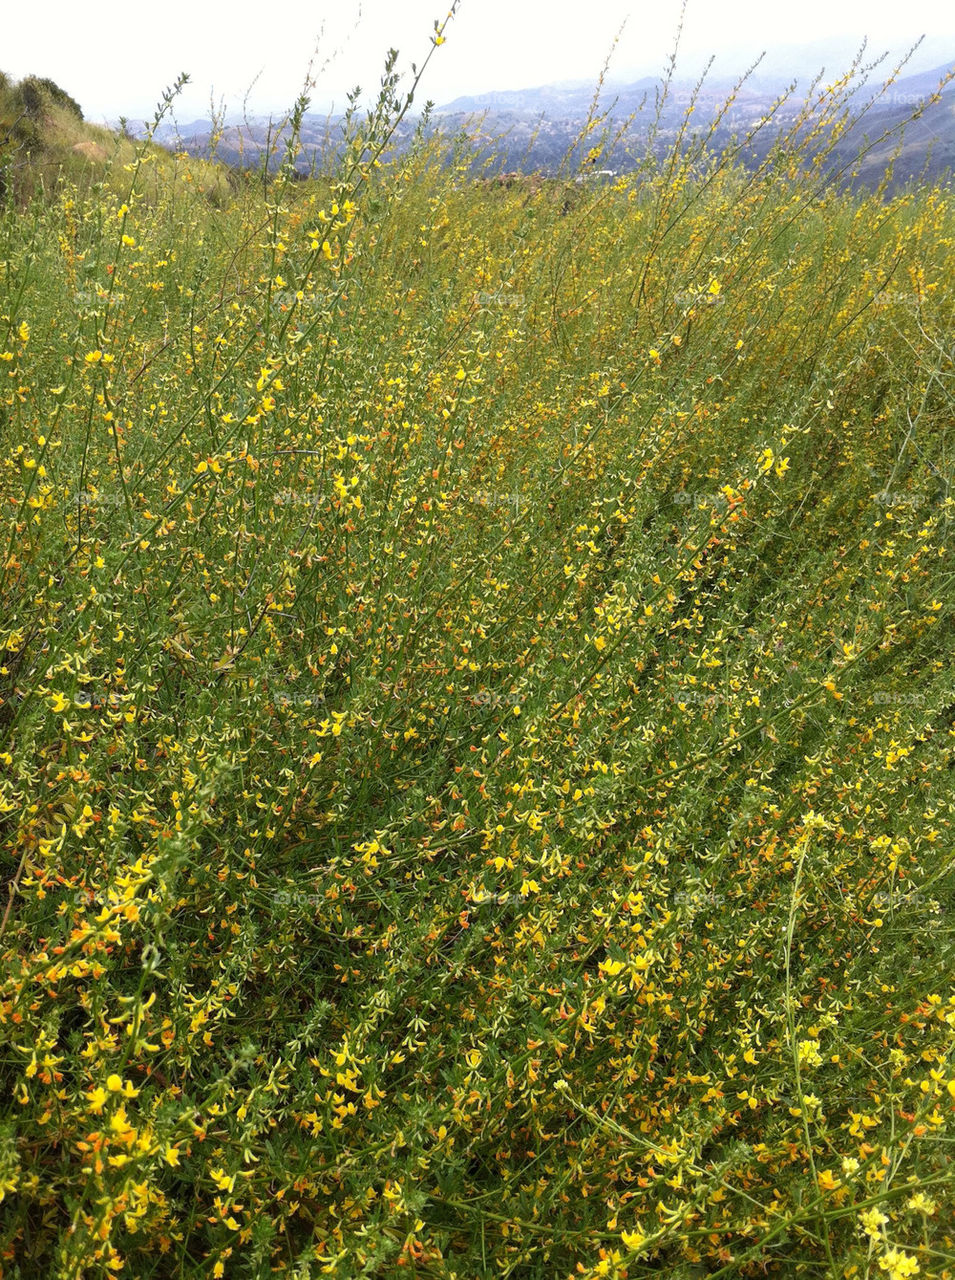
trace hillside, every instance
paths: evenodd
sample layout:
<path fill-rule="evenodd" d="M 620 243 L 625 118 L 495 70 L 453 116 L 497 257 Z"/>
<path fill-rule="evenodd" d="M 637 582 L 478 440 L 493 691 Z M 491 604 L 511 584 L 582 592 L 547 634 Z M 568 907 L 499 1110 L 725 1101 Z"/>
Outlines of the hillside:
<path fill-rule="evenodd" d="M 759 169 L 674 146 L 659 163 L 596 187 L 565 181 L 474 182 L 483 156 L 435 133 L 388 152 L 407 99 L 387 92 L 321 179 L 239 182 L 220 208 L 197 189 L 191 162 L 95 133 L 49 88 L 14 161 L 54 165 L 0 204 L 0 1260 L 4 1280 L 861 1280 L 955 1280 L 955 571 L 955 216 L 950 189 L 924 181 L 901 195 L 823 184 L 811 129 L 768 151 Z M 112 147 L 106 161 L 72 151 L 77 142 Z"/>
<path fill-rule="evenodd" d="M 601 164 L 625 174 L 640 169 L 648 150 L 661 160 L 678 140 L 692 149 L 704 137 L 706 155 L 712 158 L 749 140 L 738 152 L 741 160 L 755 169 L 805 113 L 805 98 L 798 93 L 781 102 L 789 87 L 785 79 L 766 75 L 749 78 L 740 86 L 726 79 L 705 80 L 701 88 L 689 81 L 675 80 L 660 99 L 661 83 L 649 77 L 627 85 L 604 85 L 597 98 L 598 138 L 604 138 Z M 478 168 L 492 155 L 497 168 L 554 175 L 582 164 L 595 137 L 580 141 L 596 96 L 592 85 L 578 84 L 496 92 L 459 98 L 435 110 L 430 128 L 449 137 L 464 134 L 479 144 Z M 858 125 L 845 132 L 831 101 L 820 105 L 816 117 L 824 132 L 837 138 L 834 170 L 850 167 L 857 153 L 884 134 L 888 137 L 873 148 L 852 180 L 872 190 L 879 185 L 888 160 L 905 130 L 904 142 L 890 190 L 923 173 L 929 181 L 950 173 L 955 155 L 955 82 L 944 86 L 941 102 L 928 106 L 920 120 L 904 129 L 919 103 L 932 95 L 949 68 L 941 67 L 897 80 L 874 105 L 867 105 L 880 85 L 851 85 L 841 94 L 840 107 L 854 116 L 866 109 Z M 231 119 L 215 131 L 215 158 L 235 167 L 278 166 L 288 134 L 280 118 L 251 117 L 244 120 Z M 298 166 L 304 173 L 327 165 L 338 149 L 342 116 L 306 114 L 301 126 Z M 158 140 L 200 157 L 211 154 L 213 135 L 207 120 L 183 125 L 165 124 L 157 134 Z M 396 133 L 397 148 L 407 146 L 415 133 L 415 119 L 409 116 Z"/>
<path fill-rule="evenodd" d="M 17 82 L 0 72 L 0 189 L 21 204 L 37 191 L 50 193 L 58 188 L 87 190 L 92 184 L 103 183 L 107 190 L 120 191 L 125 187 L 127 168 L 139 153 L 136 139 L 84 120 L 81 106 L 64 90 L 48 79 L 32 76 Z M 178 180 L 190 183 L 198 193 L 214 203 L 223 203 L 231 190 L 226 170 L 196 157 L 170 155 L 169 149 L 156 144 L 147 147 L 145 168 L 141 167 L 142 179 L 154 193 Z"/>

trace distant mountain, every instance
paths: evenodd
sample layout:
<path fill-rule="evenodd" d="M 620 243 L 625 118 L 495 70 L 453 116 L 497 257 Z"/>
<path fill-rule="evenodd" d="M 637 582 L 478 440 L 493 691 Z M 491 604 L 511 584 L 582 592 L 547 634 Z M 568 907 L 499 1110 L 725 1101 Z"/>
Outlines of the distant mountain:
<path fill-rule="evenodd" d="M 495 91 L 473 96 L 462 96 L 436 109 L 439 116 L 489 113 L 506 113 L 520 117 L 545 115 L 549 119 L 585 116 L 594 99 L 594 85 L 575 85 L 565 87 L 548 85 L 522 90 Z M 662 85 L 658 78 L 646 77 L 633 83 L 624 84 L 606 83 L 597 99 L 601 110 L 610 110 L 615 120 L 654 103 Z M 737 92 L 734 113 L 746 115 L 759 106 L 768 110 L 774 100 L 788 88 L 789 82 L 780 77 L 754 76 L 748 78 Z M 893 106 L 912 106 L 934 91 L 948 69 L 943 66 L 900 79 L 886 94 L 883 101 Z M 736 81 L 723 77 L 706 77 L 696 100 L 701 105 L 713 106 L 723 101 L 735 90 Z M 671 83 L 668 94 L 670 110 L 684 108 L 695 91 L 695 81 L 684 80 Z M 873 96 L 883 81 L 871 80 L 856 90 L 857 97 Z M 804 79 L 801 94 L 798 89 L 791 100 L 800 104 L 810 81 Z M 955 87 L 954 81 L 945 91 L 951 93 Z"/>
<path fill-rule="evenodd" d="M 720 112 L 721 120 L 708 143 L 717 152 L 744 138 L 773 112 L 773 123 L 759 132 L 740 160 L 751 165 L 764 159 L 777 135 L 802 111 L 810 78 L 780 107 L 779 100 L 791 81 L 766 73 L 749 78 L 727 107 L 735 83 L 725 77 L 706 79 L 700 90 L 689 80 L 672 81 L 662 102 L 660 81 L 647 76 L 626 84 L 604 83 L 597 98 L 597 110 L 609 140 L 600 166 L 624 172 L 637 167 L 654 125 L 654 148 L 662 155 L 679 135 L 691 105 L 690 128 L 704 129 Z M 476 166 L 549 174 L 576 169 L 595 140 L 592 135 L 583 146 L 577 141 L 594 103 L 594 85 L 575 81 L 463 96 L 435 109 L 430 128 L 450 135 L 470 135 L 477 149 Z M 834 170 L 851 169 L 853 160 L 888 129 L 894 135 L 864 156 L 854 180 L 869 186 L 878 184 L 904 121 L 936 87 L 948 68 L 942 66 L 903 77 L 839 139 Z M 907 126 L 894 177 L 895 186 L 923 175 L 932 180 L 955 167 L 955 84 L 948 84 L 939 102 L 926 107 L 920 119 Z M 215 146 L 215 158 L 234 166 L 276 168 L 283 158 L 286 135 L 279 117 L 228 118 Z M 306 173 L 330 159 L 339 143 L 342 116 L 305 115 L 296 167 Z M 187 125 L 163 126 L 155 136 L 161 144 L 203 157 L 210 155 L 212 132 L 208 122 L 195 121 Z M 855 88 L 849 100 L 853 114 L 860 112 L 877 92 L 884 77 Z M 409 116 L 396 134 L 395 147 L 404 146 L 418 123 Z"/>
<path fill-rule="evenodd" d="M 489 111 L 506 111 L 521 114 L 546 114 L 554 118 L 570 115 L 578 116 L 586 114 L 594 97 L 594 84 L 577 83 L 565 86 L 547 85 L 531 89 L 494 91 L 474 96 L 460 97 L 437 109 L 440 115 Z M 659 82 L 654 78 L 647 77 L 632 84 L 619 87 L 604 87 L 602 99 L 607 100 L 621 96 L 629 102 L 637 97 L 652 96 Z"/>
<path fill-rule="evenodd" d="M 899 82 L 881 102 L 875 104 L 862 121 L 848 131 L 837 146 L 837 153 L 844 162 L 852 162 L 865 148 L 867 153 L 860 162 L 858 180 L 862 185 L 871 186 L 879 182 L 890 158 L 898 147 L 899 153 L 894 163 L 894 186 L 923 178 L 932 179 L 946 172 L 955 172 L 955 85 L 949 85 L 936 103 L 928 104 L 918 119 L 908 119 L 919 102 L 938 85 L 938 76 L 930 74 L 926 77 L 916 76 Z M 886 141 L 876 142 L 888 130 L 893 134 Z"/>

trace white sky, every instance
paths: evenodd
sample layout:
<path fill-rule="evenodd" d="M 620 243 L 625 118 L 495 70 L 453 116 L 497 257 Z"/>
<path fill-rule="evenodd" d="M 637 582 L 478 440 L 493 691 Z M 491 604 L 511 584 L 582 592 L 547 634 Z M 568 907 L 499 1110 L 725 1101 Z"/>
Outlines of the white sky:
<path fill-rule="evenodd" d="M 169 0 L 157 5 L 119 5 L 98 0 L 39 0 L 12 6 L 2 19 L 0 69 L 17 78 L 31 73 L 52 78 L 79 102 L 89 120 L 150 117 L 163 90 L 183 70 L 192 81 L 177 101 L 176 116 L 183 123 L 208 116 L 211 96 L 231 110 L 240 109 L 247 91 L 250 112 L 282 114 L 299 92 L 324 21 L 318 64 L 333 54 L 313 93 L 313 109 L 343 108 L 346 91 L 358 83 L 367 91 L 377 87 L 386 49 L 397 47 L 401 69 L 425 59 L 435 18 L 444 18 L 450 0 L 261 0 L 250 6 L 201 0 Z M 611 64 L 610 79 L 632 79 L 662 72 L 677 28 L 681 0 L 464 0 L 426 74 L 416 104 L 430 97 L 439 105 L 461 94 L 577 79 L 595 82 L 620 25 L 629 18 Z M 900 54 L 922 34 L 927 38 L 905 73 L 955 62 L 955 7 L 950 0 L 798 0 L 797 4 L 777 5 L 770 0 L 689 0 L 680 66 L 689 75 L 710 52 L 718 55 L 713 74 L 739 72 L 752 53 L 820 42 L 819 65 L 835 78 L 865 35 L 871 52 Z M 845 61 L 836 67 L 823 54 L 822 43 L 844 40 Z"/>

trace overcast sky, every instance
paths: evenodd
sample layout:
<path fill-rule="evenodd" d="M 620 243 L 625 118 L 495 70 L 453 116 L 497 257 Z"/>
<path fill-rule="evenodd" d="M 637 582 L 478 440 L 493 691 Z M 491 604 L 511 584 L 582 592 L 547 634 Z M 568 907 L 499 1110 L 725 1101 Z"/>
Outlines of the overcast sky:
<path fill-rule="evenodd" d="M 313 94 L 314 109 L 341 108 L 348 89 L 358 84 L 369 91 L 377 84 L 387 48 L 398 48 L 401 68 L 425 60 L 435 19 L 445 17 L 449 0 L 289 0 L 243 7 L 198 0 L 167 0 L 161 5 L 124 6 L 88 0 L 78 9 L 72 0 L 40 0 L 8 7 L 1 24 L 0 69 L 17 78 L 32 73 L 51 78 L 75 97 L 91 120 L 149 117 L 164 88 L 183 70 L 192 82 L 177 101 L 176 116 L 182 122 L 208 116 L 211 96 L 231 111 L 240 109 L 247 93 L 250 112 L 279 114 L 289 107 L 303 84 L 312 51 L 318 45 L 317 84 Z M 681 0 L 490 0 L 464 0 L 434 55 L 418 97 L 444 103 L 461 94 L 493 89 L 522 88 L 569 79 L 595 82 L 621 24 L 627 24 L 613 55 L 610 79 L 632 79 L 662 72 L 677 29 Z M 907 5 L 880 0 L 799 0 L 798 4 L 776 5 L 770 0 L 689 0 L 680 67 L 689 75 L 709 52 L 717 55 L 716 73 L 740 71 L 754 52 L 777 50 L 771 69 L 780 68 L 779 49 L 819 41 L 828 75 L 847 69 L 827 63 L 841 52 L 831 44 L 842 41 L 846 60 L 866 35 L 872 52 L 900 54 L 921 35 L 927 37 L 908 71 L 955 62 L 955 4 L 950 0 L 921 0 Z"/>

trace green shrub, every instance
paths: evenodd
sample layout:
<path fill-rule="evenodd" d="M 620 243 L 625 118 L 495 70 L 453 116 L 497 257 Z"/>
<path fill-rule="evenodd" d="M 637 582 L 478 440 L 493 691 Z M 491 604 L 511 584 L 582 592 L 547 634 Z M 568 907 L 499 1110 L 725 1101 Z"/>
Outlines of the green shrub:
<path fill-rule="evenodd" d="M 466 180 L 470 158 L 426 146 L 379 167 L 397 111 L 385 89 L 381 111 L 351 133 L 339 172 L 307 183 L 249 181 L 221 211 L 211 208 L 201 168 L 119 139 L 108 180 L 43 193 L 0 223 L 0 1139 L 0 1271 L 21 1280 L 257 1280 L 261 1277 L 595 1280 L 664 1276 L 951 1277 L 955 1122 L 955 838 L 952 523 L 954 389 L 951 197 L 928 188 L 893 199 L 830 193 L 784 152 L 755 177 L 722 160 L 701 178 L 677 143 L 666 165 L 580 195 L 563 215 L 560 187 L 488 188 Z"/>
<path fill-rule="evenodd" d="M 18 90 L 26 113 L 33 119 L 39 118 L 45 104 L 52 103 L 66 108 L 80 120 L 84 119 L 81 107 L 69 94 L 49 78 L 31 75 L 25 78 L 19 83 Z"/>

